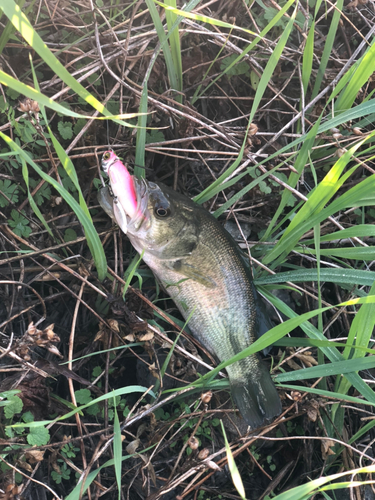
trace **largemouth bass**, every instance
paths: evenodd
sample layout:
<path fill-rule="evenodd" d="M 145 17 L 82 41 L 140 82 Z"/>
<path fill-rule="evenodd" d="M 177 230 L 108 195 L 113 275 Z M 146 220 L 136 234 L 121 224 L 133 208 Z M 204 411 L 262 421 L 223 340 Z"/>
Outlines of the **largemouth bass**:
<path fill-rule="evenodd" d="M 111 150 L 103 155 L 102 168 L 108 173 L 113 195 L 113 215 L 121 229 L 126 233 L 135 249 L 143 255 L 143 259 L 172 298 L 185 319 L 189 318 L 188 326 L 201 344 L 221 362 L 227 360 L 243 350 L 256 340 L 258 326 L 253 286 L 250 271 L 244 262 L 239 247 L 215 218 L 202 207 L 168 187 L 131 176 L 124 165 Z M 281 403 L 268 369 L 257 353 L 227 367 L 232 396 L 247 424 L 255 428 L 281 413 Z M 111 215 L 111 208 L 105 210 Z"/>

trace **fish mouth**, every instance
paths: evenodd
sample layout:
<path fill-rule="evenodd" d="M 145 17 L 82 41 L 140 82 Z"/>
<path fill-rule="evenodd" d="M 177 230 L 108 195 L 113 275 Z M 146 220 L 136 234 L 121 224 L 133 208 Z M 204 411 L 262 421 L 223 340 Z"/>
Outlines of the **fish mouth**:
<path fill-rule="evenodd" d="M 134 216 L 132 217 L 127 216 L 128 222 L 128 232 L 138 232 L 141 228 L 144 230 L 148 230 L 151 226 L 152 220 L 148 206 L 149 196 L 149 188 L 147 182 L 142 178 L 137 178 L 133 176 L 133 181 L 137 199 L 137 206 L 136 211 Z"/>
<path fill-rule="evenodd" d="M 112 184 L 112 208 L 109 215 L 116 220 L 124 233 L 134 233 L 138 231 L 142 228 L 147 230 L 151 225 L 151 217 L 148 209 L 149 189 L 147 181 L 143 179 L 139 179 L 129 174 L 127 167 L 122 162 L 113 150 L 108 150 L 103 154 L 101 163 L 102 169 L 109 177 L 112 183 L 116 178 L 116 189 Z M 127 192 L 129 188 L 129 180 L 136 197 L 136 208 L 129 213 L 126 208 L 129 208 L 124 197 L 124 191 Z M 119 177 L 118 167 L 119 168 L 118 162 L 126 171 L 127 175 L 127 181 L 121 187 L 119 193 L 118 188 L 122 181 Z M 100 203 L 108 214 L 108 210 L 104 207 L 104 203 Z M 112 166 L 114 170 L 111 175 Z"/>

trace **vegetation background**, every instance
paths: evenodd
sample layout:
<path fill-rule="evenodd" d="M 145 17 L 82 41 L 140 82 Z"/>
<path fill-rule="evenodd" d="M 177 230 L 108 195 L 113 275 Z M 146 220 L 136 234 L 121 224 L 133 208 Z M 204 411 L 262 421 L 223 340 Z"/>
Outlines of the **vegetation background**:
<path fill-rule="evenodd" d="M 375 318 L 374 270 L 375 202 L 374 150 L 375 88 L 374 3 L 366 1 L 192 0 L 188 2 L 145 0 L 0 0 L 0 407 L 0 499 L 212 499 L 374 499 L 374 378 L 373 333 Z M 163 182 L 201 203 L 225 224 L 251 261 L 256 287 L 274 306 L 275 326 L 241 355 L 273 346 L 269 357 L 285 410 L 277 421 L 247 436 L 230 400 L 227 382 L 221 371 L 232 359 L 214 369 L 214 362 L 181 331 L 184 324 L 147 269 L 97 203 L 101 155 L 111 147 L 137 175 Z"/>

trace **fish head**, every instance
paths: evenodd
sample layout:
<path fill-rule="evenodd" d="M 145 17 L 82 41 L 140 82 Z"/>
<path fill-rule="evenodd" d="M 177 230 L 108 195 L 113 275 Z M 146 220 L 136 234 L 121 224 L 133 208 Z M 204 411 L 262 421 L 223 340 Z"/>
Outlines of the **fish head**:
<path fill-rule="evenodd" d="M 107 151 L 102 157 L 102 168 L 108 175 L 113 196 L 112 208 L 108 208 L 108 196 L 105 197 L 104 203 L 99 199 L 103 207 L 127 235 L 138 252 L 143 253 L 147 259 L 148 255 L 160 260 L 166 260 L 185 256 L 192 252 L 196 245 L 198 236 L 197 218 L 194 212 L 200 209 L 192 201 L 166 186 L 134 177 L 130 175 L 126 167 L 113 151 Z"/>
<path fill-rule="evenodd" d="M 126 167 L 113 151 L 107 151 L 102 157 L 102 168 L 108 174 L 111 188 L 114 196 L 112 213 L 109 213 L 116 221 L 122 230 L 127 234 L 137 251 L 161 260 L 177 258 L 188 255 L 196 245 L 198 234 L 198 230 L 194 211 L 200 209 L 192 201 L 166 186 L 134 177 L 130 175 Z"/>
<path fill-rule="evenodd" d="M 172 259 L 180 258 L 190 254 L 196 246 L 198 237 L 198 226 L 194 210 L 198 207 L 192 202 L 170 188 L 161 184 L 147 181 L 143 179 L 134 178 L 134 183 L 137 200 L 137 210 L 133 218 L 128 220 L 128 234 L 134 247 L 147 256 L 155 258 L 159 261 L 168 261 Z"/>

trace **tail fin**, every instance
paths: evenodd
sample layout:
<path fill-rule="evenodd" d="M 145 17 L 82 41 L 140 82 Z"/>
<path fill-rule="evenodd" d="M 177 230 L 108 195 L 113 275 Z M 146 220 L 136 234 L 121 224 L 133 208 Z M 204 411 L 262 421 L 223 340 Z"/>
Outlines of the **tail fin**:
<path fill-rule="evenodd" d="M 270 420 L 281 413 L 282 408 L 280 399 L 267 367 L 260 359 L 256 358 L 256 368 L 253 364 L 253 368 L 250 372 L 247 364 L 246 369 L 242 372 L 240 378 L 230 378 L 232 396 L 242 416 L 248 425 L 253 429 L 262 425 L 266 420 Z"/>

